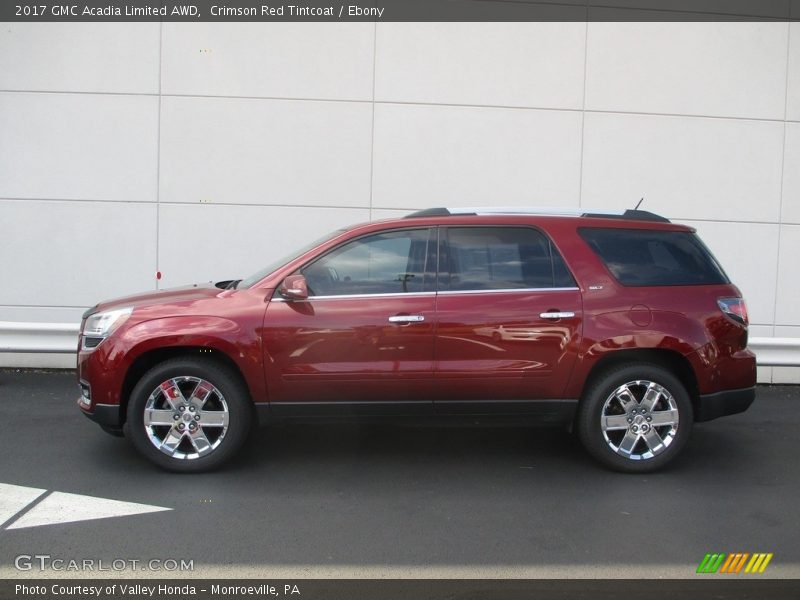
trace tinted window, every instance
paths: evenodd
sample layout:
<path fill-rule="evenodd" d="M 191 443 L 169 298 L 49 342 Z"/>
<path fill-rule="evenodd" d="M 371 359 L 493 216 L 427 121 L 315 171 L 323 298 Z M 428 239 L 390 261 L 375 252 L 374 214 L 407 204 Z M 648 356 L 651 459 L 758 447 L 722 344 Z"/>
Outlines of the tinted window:
<path fill-rule="evenodd" d="M 571 287 L 575 284 L 561 257 L 546 236 L 533 228 L 489 227 L 467 227 L 463 228 L 447 228 L 447 246 L 440 269 L 440 290 L 478 290 Z"/>
<path fill-rule="evenodd" d="M 329 295 L 372 294 L 417 292 L 425 290 L 425 273 L 428 260 L 428 230 L 410 230 L 378 234 L 357 239 L 341 246 L 301 270 L 308 283 L 310 294 L 314 296 Z"/>
<path fill-rule="evenodd" d="M 582 228 L 580 234 L 593 250 L 600 257 L 617 280 L 624 285 L 633 286 L 695 285 L 728 283 L 727 277 L 697 236 L 690 232 L 652 231 L 647 230 Z"/>

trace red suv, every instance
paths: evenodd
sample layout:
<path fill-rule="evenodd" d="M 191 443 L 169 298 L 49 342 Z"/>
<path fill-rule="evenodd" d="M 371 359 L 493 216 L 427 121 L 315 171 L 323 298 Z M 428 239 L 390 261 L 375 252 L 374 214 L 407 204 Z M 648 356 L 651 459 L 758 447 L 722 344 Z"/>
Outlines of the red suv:
<path fill-rule="evenodd" d="M 160 466 L 177 471 L 201 471 L 221 464 L 238 450 L 254 425 L 286 420 L 432 418 L 562 424 L 574 429 L 589 452 L 603 464 L 622 471 L 654 471 L 675 457 L 687 441 L 693 423 L 745 411 L 755 398 L 756 358 L 747 348 L 748 320 L 743 297 L 691 228 L 641 210 L 600 214 L 471 208 L 424 210 L 399 219 L 364 224 L 336 232 L 242 280 L 153 292 L 102 303 L 86 312 L 81 326 L 78 361 L 81 411 L 109 432 L 127 435 L 142 454 Z"/>

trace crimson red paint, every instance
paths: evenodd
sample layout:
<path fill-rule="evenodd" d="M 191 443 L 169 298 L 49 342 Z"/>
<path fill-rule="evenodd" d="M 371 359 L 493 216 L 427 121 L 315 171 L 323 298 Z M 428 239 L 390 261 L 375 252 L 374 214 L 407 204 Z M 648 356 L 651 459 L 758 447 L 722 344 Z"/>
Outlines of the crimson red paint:
<path fill-rule="evenodd" d="M 287 262 L 248 287 L 206 285 L 141 294 L 97 304 L 94 313 L 133 306 L 133 313 L 94 348 L 81 347 L 78 357 L 78 378 L 90 386 L 91 398 L 79 407 L 109 429 L 121 429 L 127 418 L 125 409 L 135 384 L 148 370 L 173 357 L 213 359 L 241 379 L 262 420 L 286 415 L 427 414 L 541 414 L 544 420 L 570 421 L 597 378 L 618 366 L 647 363 L 667 370 L 680 380 L 691 400 L 696 421 L 743 411 L 749 406 L 756 377 L 755 357 L 747 348 L 746 310 L 738 287 L 726 281 L 704 285 L 623 285 L 579 230 L 592 229 L 693 233 L 693 229 L 676 223 L 621 218 L 515 215 L 423 216 L 357 225 Z M 530 228 L 542 236 L 567 267 L 570 286 L 531 286 L 518 289 L 445 289 L 442 282 L 452 248 L 446 233 L 453 228 Z M 421 229 L 428 258 L 425 274 L 401 273 L 401 284 L 409 293 L 318 295 L 302 276 L 291 279 L 282 296 L 278 290 L 288 277 L 304 273 L 312 262 L 368 235 Z M 473 250 L 460 259 L 479 263 L 484 255 Z M 489 251 L 502 258 L 509 251 L 502 244 Z"/>

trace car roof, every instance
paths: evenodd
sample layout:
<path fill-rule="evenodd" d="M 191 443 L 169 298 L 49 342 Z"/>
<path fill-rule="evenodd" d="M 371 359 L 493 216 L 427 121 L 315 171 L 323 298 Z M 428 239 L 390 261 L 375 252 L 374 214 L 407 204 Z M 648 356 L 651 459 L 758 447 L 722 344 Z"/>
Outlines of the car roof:
<path fill-rule="evenodd" d="M 657 230 L 666 231 L 696 231 L 694 227 L 673 222 L 663 216 L 647 211 L 631 209 L 594 209 L 567 207 L 546 208 L 526 207 L 464 207 L 462 208 L 434 208 L 415 211 L 403 217 L 380 220 L 358 225 L 351 229 L 377 229 L 369 226 L 401 226 L 494 225 L 501 226 L 520 224 L 575 228 L 579 227 Z"/>
<path fill-rule="evenodd" d="M 670 223 L 669 219 L 657 214 L 647 211 L 635 209 L 590 209 L 577 207 L 438 207 L 421 210 L 411 213 L 404 218 L 438 217 L 457 216 L 514 216 L 551 216 L 597 218 L 606 218 L 628 220 Z"/>

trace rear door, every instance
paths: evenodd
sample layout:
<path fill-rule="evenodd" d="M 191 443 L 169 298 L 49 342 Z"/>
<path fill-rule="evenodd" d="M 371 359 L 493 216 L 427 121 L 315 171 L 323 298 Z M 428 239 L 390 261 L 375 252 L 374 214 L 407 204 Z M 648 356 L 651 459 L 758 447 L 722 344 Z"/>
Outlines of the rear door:
<path fill-rule="evenodd" d="M 578 287 L 553 243 L 542 231 L 532 227 L 467 226 L 441 228 L 437 307 L 436 358 L 437 412 L 477 412 L 496 409 L 498 401 L 561 399 L 576 357 L 582 321 L 582 299 Z"/>

